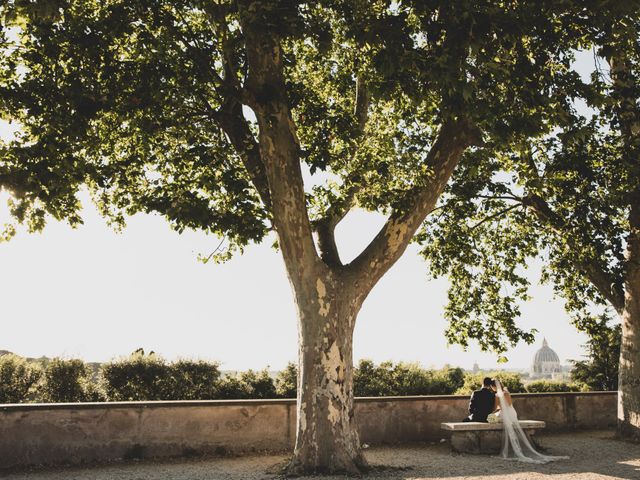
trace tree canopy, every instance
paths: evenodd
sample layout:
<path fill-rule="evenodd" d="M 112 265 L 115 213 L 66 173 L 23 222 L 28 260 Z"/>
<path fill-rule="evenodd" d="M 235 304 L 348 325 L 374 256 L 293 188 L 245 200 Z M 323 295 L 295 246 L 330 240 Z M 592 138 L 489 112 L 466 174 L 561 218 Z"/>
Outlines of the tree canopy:
<path fill-rule="evenodd" d="M 618 390 L 618 385 L 621 336 L 621 327 L 618 323 L 610 326 L 608 317 L 602 316 L 591 326 L 589 342 L 586 346 L 588 354 L 586 359 L 572 361 L 573 365 L 571 372 L 571 379 L 584 384 L 593 390 Z"/>
<path fill-rule="evenodd" d="M 285 92 L 269 87 L 261 95 L 287 95 L 299 141 L 300 159 L 313 172 L 325 170 L 333 181 L 306 192 L 309 215 L 318 228 L 339 218 L 352 205 L 387 213 L 407 205 L 429 174 L 428 152 L 444 120 L 464 118 L 494 144 L 506 145 L 523 135 L 537 135 L 551 129 L 568 107 L 566 93 L 577 80 L 570 70 L 571 56 L 559 25 L 528 2 L 515 2 L 507 9 L 493 2 L 352 2 L 218 2 L 191 0 L 83 1 L 42 0 L 37 2 L 13 1 L 3 7 L 0 110 L 2 117 L 19 123 L 22 129 L 16 140 L 2 147 L 0 185 L 12 193 L 12 214 L 34 231 L 44 227 L 46 213 L 75 225 L 81 222 L 77 191 L 86 184 L 101 211 L 118 225 L 135 212 L 160 212 L 178 231 L 191 227 L 224 236 L 236 247 L 261 240 L 272 227 L 269 190 L 258 153 L 256 121 L 248 94 L 248 55 L 238 10 L 245 9 L 258 34 L 282 37 Z"/>
<path fill-rule="evenodd" d="M 639 201 L 640 167 L 637 156 L 639 137 L 631 126 L 637 119 L 640 78 L 639 13 L 636 2 L 632 5 L 610 5 L 605 14 L 584 30 L 582 47 L 592 50 L 593 72 L 590 79 L 577 82 L 567 100 L 564 119 L 547 135 L 527 139 L 506 151 L 499 147 L 482 149 L 480 161 L 475 154 L 466 156 L 441 201 L 441 214 L 429 218 L 419 239 L 425 246 L 423 253 L 429 261 L 435 275 L 449 275 L 452 281 L 447 312 L 450 321 L 449 338 L 466 345 L 470 338 L 477 339 L 482 346 L 501 352 L 521 338 L 530 339 L 532 332 L 521 331 L 513 320 L 519 316 L 519 304 L 528 298 L 529 280 L 524 270 L 536 257 L 544 259 L 543 281 L 552 283 L 557 294 L 563 298 L 578 327 L 595 334 L 600 332 L 596 305 L 612 307 L 620 314 L 624 308 L 624 275 L 629 266 L 624 254 L 631 231 L 630 209 Z M 623 62 L 626 69 L 624 73 L 619 72 Z"/>

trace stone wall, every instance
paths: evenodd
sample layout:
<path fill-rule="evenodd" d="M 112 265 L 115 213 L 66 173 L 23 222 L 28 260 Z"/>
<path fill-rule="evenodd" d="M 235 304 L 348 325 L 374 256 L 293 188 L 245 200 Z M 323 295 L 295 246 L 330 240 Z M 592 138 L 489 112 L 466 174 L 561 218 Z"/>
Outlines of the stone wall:
<path fill-rule="evenodd" d="M 34 404 L 0 405 L 0 468 L 45 464 L 74 464 L 130 458 L 158 457 L 257 451 L 285 451 L 292 448 L 295 435 L 295 400 L 244 400 L 239 401 L 127 402 L 72 404 Z M 418 396 L 413 397 L 360 398 L 356 400 L 355 412 L 362 442 L 372 444 L 437 440 L 446 436 L 440 429 L 440 422 L 458 421 L 465 416 L 469 398 L 456 396 Z M 616 392 L 591 392 L 586 393 L 536 394 L 513 394 L 514 403 L 520 418 L 546 421 L 550 429 L 603 428 L 616 425 Z"/>

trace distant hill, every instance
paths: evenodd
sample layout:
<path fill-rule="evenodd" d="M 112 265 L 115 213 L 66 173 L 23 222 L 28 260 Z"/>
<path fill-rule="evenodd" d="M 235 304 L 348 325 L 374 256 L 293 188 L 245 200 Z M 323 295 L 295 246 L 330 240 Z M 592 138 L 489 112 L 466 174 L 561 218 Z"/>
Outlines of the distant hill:
<path fill-rule="evenodd" d="M 48 357 L 44 357 L 36 358 L 24 358 L 29 361 L 42 362 L 46 362 L 50 360 Z M 22 356 L 10 351 L 6 350 L 0 350 L 0 357 L 6 355 L 15 355 L 19 357 L 23 357 Z"/>
<path fill-rule="evenodd" d="M 30 357 L 26 357 L 26 360 L 31 362 L 35 362 L 43 364 L 47 364 L 51 359 L 49 357 L 43 356 L 38 358 Z"/>
<path fill-rule="evenodd" d="M 39 358 L 28 358 L 30 357 L 24 358 L 28 361 L 38 362 L 42 363 L 46 363 L 51 360 L 47 357 L 43 356 Z M 10 351 L 6 350 L 0 350 L 0 357 L 7 355 L 14 355 L 19 357 L 23 357 L 22 356 Z"/>

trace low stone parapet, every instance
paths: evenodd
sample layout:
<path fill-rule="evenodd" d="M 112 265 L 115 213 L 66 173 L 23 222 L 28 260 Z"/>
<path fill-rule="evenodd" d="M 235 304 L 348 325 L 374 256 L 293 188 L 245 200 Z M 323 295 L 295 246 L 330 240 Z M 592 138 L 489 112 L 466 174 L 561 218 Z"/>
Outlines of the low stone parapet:
<path fill-rule="evenodd" d="M 0 405 L 0 468 L 45 464 L 49 465 L 109 461 L 125 458 L 166 457 L 190 455 L 236 453 L 259 451 L 291 451 L 295 440 L 296 411 L 295 400 L 217 400 L 213 401 L 179 401 Z M 465 396 L 415 396 L 406 397 L 357 398 L 355 404 L 355 415 L 361 441 L 372 445 L 432 441 L 442 439 L 441 423 L 466 416 L 469 399 Z M 552 394 L 511 394 L 520 418 L 536 418 L 544 421 L 550 430 L 579 428 L 604 428 L 616 425 L 616 392 L 580 392 Z"/>

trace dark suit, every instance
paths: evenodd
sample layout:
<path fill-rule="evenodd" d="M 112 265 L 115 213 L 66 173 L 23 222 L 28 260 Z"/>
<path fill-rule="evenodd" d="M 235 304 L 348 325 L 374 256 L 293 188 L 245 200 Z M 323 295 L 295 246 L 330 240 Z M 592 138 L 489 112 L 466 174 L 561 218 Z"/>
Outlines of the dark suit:
<path fill-rule="evenodd" d="M 495 394 L 490 388 L 482 388 L 482 390 L 474 391 L 471 397 L 469 405 L 469 411 L 470 415 L 463 421 L 483 422 L 487 422 L 487 416 L 494 410 L 495 398 Z"/>

